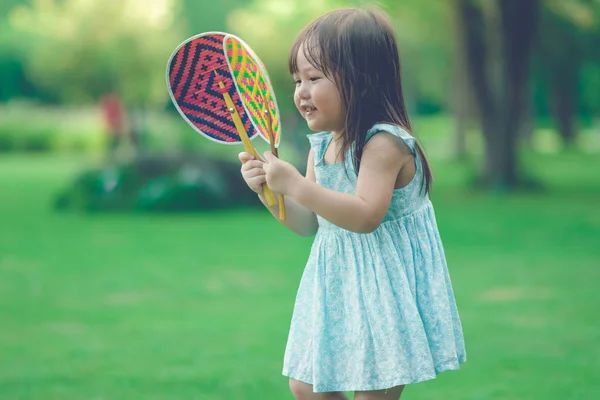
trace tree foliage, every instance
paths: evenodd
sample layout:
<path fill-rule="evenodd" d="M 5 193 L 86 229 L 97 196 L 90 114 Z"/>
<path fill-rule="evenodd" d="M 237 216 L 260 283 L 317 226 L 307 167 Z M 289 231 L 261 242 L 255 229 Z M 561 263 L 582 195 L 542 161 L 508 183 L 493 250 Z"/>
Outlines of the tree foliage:
<path fill-rule="evenodd" d="M 90 102 L 108 92 L 116 91 L 129 103 L 148 106 L 164 104 L 167 99 L 164 80 L 166 62 L 179 37 L 173 18 L 176 5 L 173 0 L 157 0 L 150 2 L 128 0 L 101 2 L 90 0 L 36 0 L 32 4 L 18 6 L 12 9 L 9 16 L 10 25 L 20 39 L 23 46 L 27 46 L 27 73 L 34 84 L 43 90 L 57 95 L 58 100 L 66 102 Z"/>

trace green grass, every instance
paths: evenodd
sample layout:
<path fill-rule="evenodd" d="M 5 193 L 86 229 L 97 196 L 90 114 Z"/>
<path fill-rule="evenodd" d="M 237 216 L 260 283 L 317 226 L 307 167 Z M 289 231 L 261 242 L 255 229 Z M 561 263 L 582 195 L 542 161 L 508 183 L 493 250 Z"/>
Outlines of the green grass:
<path fill-rule="evenodd" d="M 0 399 L 80 400 L 103 399 L 291 399 L 285 378 L 281 376 L 282 357 L 297 286 L 311 241 L 287 232 L 262 210 L 180 215 L 59 214 L 50 210 L 51 198 L 82 166 L 82 160 L 44 156 L 1 156 L 0 165 Z M 528 157 L 527 169 L 545 183 L 546 192 L 499 196 L 464 190 L 471 166 L 444 161 L 434 162 L 438 185 L 433 197 L 464 328 L 469 361 L 460 372 L 446 372 L 436 380 L 409 387 L 405 399 L 600 399 L 600 329 L 597 321 L 600 302 L 600 161 L 598 155 L 562 154 Z"/>

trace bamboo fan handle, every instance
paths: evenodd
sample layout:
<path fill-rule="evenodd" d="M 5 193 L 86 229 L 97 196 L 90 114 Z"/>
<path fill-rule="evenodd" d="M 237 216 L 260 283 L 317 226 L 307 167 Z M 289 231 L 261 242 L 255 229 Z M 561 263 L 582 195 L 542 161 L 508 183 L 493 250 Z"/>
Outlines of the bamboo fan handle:
<path fill-rule="evenodd" d="M 275 142 L 274 133 L 272 127 L 272 121 L 270 109 L 268 105 L 268 100 L 265 100 L 265 113 L 267 117 L 268 132 L 269 140 L 271 151 L 277 158 L 278 156 L 278 152 L 275 146 Z M 279 211 L 279 219 L 282 221 L 286 220 L 286 213 L 284 196 L 281 194 L 278 195 Z"/>
<path fill-rule="evenodd" d="M 229 111 L 245 148 L 246 152 L 252 154 L 256 159 L 260 159 L 248 136 L 245 128 L 233 101 L 228 93 L 224 91 L 223 96 Z M 266 184 L 263 187 L 263 191 L 268 207 L 277 204 L 274 194 Z M 225 87 L 222 81 L 218 82 L 220 88 L 224 89 Z"/>

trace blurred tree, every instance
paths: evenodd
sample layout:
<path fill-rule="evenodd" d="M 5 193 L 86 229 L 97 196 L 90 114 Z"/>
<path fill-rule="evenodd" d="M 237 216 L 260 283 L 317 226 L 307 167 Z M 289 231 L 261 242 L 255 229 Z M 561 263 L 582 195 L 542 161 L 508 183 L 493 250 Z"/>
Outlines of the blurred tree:
<path fill-rule="evenodd" d="M 455 100 L 452 95 L 452 84 L 454 71 L 448 67 L 452 60 L 452 36 L 447 33 L 450 28 L 451 9 L 447 2 L 438 0 L 382 0 L 374 2 L 389 14 L 395 26 L 402 62 L 404 84 L 408 104 L 413 112 L 421 115 L 434 114 L 451 108 Z M 371 4 L 372 0 L 362 0 L 358 4 Z"/>
<path fill-rule="evenodd" d="M 583 110 L 589 118 L 594 126 L 595 130 L 600 134 L 600 63 L 597 59 L 595 62 L 587 61 L 582 69 L 582 76 L 581 81 L 586 83 L 581 85 L 582 87 L 582 94 Z M 600 43 L 600 38 L 598 38 L 596 43 Z"/>
<path fill-rule="evenodd" d="M 452 59 L 453 71 L 453 75 L 450 100 L 450 109 L 453 115 L 455 124 L 454 131 L 455 145 L 455 156 L 459 159 L 464 159 L 467 155 L 466 132 L 472 120 L 478 115 L 474 110 L 476 108 L 473 97 L 473 89 L 468 74 L 466 55 L 466 44 L 464 40 L 453 40 Z M 453 12 L 451 19 L 451 28 L 453 32 L 453 36 L 457 38 L 461 31 L 462 18 L 459 13 Z"/>
<path fill-rule="evenodd" d="M 547 88 L 549 109 L 557 125 L 557 129 L 566 146 L 573 146 L 576 136 L 575 119 L 579 110 L 584 106 L 598 107 L 598 97 L 592 94 L 599 92 L 600 88 L 593 78 L 593 72 L 583 85 L 582 80 L 586 71 L 597 70 L 600 60 L 600 51 L 598 45 L 600 41 L 600 0 L 548 0 L 543 9 L 541 24 L 541 40 L 537 55 L 541 82 Z"/>
<path fill-rule="evenodd" d="M 458 40 L 464 42 L 458 49 L 463 49 L 471 87 L 478 106 L 478 113 L 484 136 L 485 152 L 483 169 L 479 180 L 481 184 L 502 189 L 514 187 L 523 183 L 518 166 L 517 153 L 517 134 L 522 128 L 524 121 L 524 110 L 528 110 L 529 94 L 530 62 L 540 7 L 540 0 L 455 0 L 454 5 L 459 23 L 457 25 Z"/>
<path fill-rule="evenodd" d="M 21 46 L 23 38 L 19 37 L 10 29 L 8 17 L 10 10 L 17 6 L 22 5 L 29 4 L 29 0 L 3 0 L 0 4 L 0 101 L 4 101 L 27 94 L 31 95 L 34 90 L 27 78 L 24 70 L 25 46 Z"/>
<path fill-rule="evenodd" d="M 31 4 L 31 0 L 3 0 L 0 4 L 0 24 L 6 23 L 5 22 L 6 18 L 11 10 L 16 6 Z"/>
<path fill-rule="evenodd" d="M 181 0 L 181 5 L 178 17 L 178 20 L 186 21 L 186 32 L 189 37 L 203 32 L 214 31 L 228 31 L 227 20 L 228 15 L 231 11 L 242 7 L 248 4 L 248 0 L 223 0 L 211 2 L 207 7 L 207 1 L 189 0 Z"/>
<path fill-rule="evenodd" d="M 37 0 L 28 5 L 22 5 L 12 9 L 10 15 L 11 26 L 19 34 L 27 37 L 27 72 L 36 85 L 51 93 L 56 93 L 63 102 L 92 102 L 109 92 L 117 92 L 128 104 L 143 107 L 164 105 L 168 98 L 165 88 L 165 68 L 167 59 L 181 38 L 173 19 L 177 4 L 175 0 L 157 0 L 150 2 L 131 0 L 100 2 L 85 0 Z"/>

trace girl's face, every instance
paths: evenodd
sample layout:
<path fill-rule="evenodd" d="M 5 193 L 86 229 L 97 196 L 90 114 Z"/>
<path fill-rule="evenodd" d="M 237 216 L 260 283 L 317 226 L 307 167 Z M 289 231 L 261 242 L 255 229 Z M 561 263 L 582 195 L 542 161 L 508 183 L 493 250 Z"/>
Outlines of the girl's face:
<path fill-rule="evenodd" d="M 310 129 L 315 132 L 324 131 L 340 132 L 343 128 L 344 124 L 344 116 L 342 110 L 342 103 L 340 94 L 334 82 L 327 78 L 323 72 L 316 69 L 307 59 L 301 45 L 297 55 L 297 65 L 298 71 L 293 76 L 295 83 L 295 89 L 294 98 L 295 104 L 301 114 L 305 119 Z"/>

